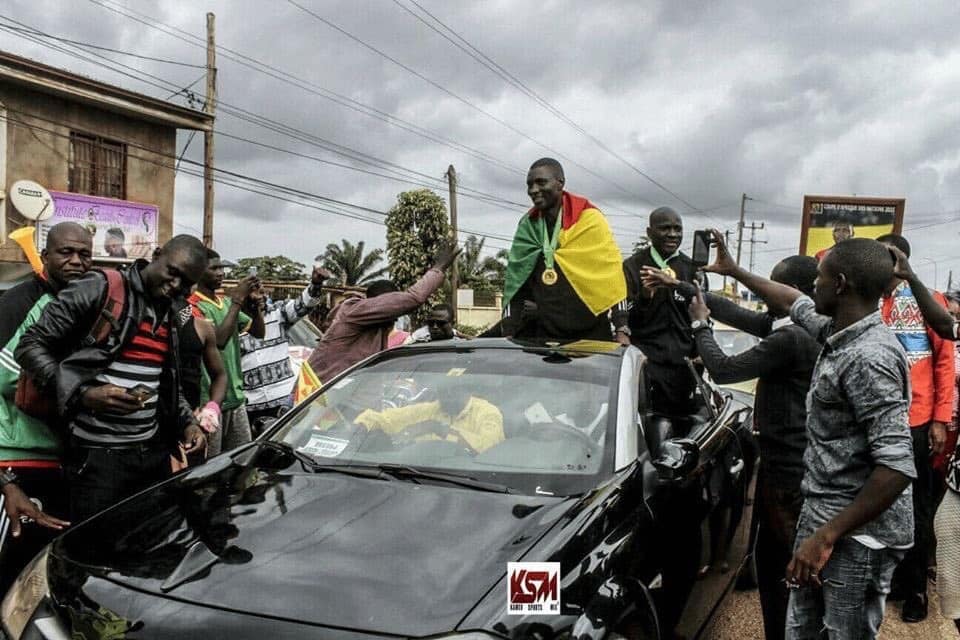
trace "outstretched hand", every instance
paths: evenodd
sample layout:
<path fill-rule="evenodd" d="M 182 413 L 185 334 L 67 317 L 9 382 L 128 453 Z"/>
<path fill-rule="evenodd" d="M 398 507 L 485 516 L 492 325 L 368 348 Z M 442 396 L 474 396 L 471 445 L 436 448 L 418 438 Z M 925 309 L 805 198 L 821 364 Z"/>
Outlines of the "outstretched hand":
<path fill-rule="evenodd" d="M 706 303 L 703 293 L 698 283 L 695 283 L 696 293 L 689 306 L 689 314 L 692 320 L 697 320 L 706 321 L 710 316 L 710 310 Z"/>
<path fill-rule="evenodd" d="M 449 240 L 442 243 L 435 254 L 433 267 L 442 271 L 448 269 L 462 250 L 453 240 Z"/>
<path fill-rule="evenodd" d="M 641 282 L 644 287 L 649 289 L 664 288 L 676 288 L 679 284 L 679 280 L 668 272 L 654 267 L 645 266 L 640 268 L 640 276 Z"/>
<path fill-rule="evenodd" d="M 710 231 L 713 238 L 712 244 L 717 248 L 717 255 L 714 263 L 703 267 L 703 271 L 715 273 L 725 276 L 732 276 L 739 267 L 736 262 L 731 256 L 725 243 L 723 235 L 716 229 L 711 229 Z"/>
<path fill-rule="evenodd" d="M 21 534 L 21 523 L 33 521 L 44 527 L 56 530 L 61 530 L 71 524 L 66 521 L 58 519 L 46 513 L 33 501 L 14 483 L 9 483 L 4 486 L 2 491 L 4 498 L 4 509 L 9 520 L 11 536 L 18 538 Z"/>

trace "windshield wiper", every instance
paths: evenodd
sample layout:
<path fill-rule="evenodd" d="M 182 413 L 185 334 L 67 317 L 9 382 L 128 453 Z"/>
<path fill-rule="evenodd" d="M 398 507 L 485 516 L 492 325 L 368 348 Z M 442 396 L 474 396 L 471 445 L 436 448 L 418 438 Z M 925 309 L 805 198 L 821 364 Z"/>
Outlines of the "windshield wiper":
<path fill-rule="evenodd" d="M 365 465 L 337 464 L 322 463 L 310 455 L 296 449 L 287 443 L 267 440 L 263 444 L 292 455 L 308 469 L 313 472 L 335 472 L 353 476 L 378 479 L 388 479 L 384 472 L 375 466 Z"/>
<path fill-rule="evenodd" d="M 484 491 L 499 493 L 511 493 L 509 486 L 479 480 L 473 477 L 459 474 L 424 470 L 412 466 L 392 463 L 381 463 L 374 467 L 398 479 L 407 479 L 417 482 L 421 479 L 433 480 Z"/>

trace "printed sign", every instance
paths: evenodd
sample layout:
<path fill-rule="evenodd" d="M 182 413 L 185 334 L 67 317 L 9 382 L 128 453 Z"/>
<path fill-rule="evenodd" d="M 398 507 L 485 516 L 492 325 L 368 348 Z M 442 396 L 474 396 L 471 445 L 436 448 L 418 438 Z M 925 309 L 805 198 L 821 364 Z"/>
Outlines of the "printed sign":
<path fill-rule="evenodd" d="M 312 435 L 307 444 L 297 450 L 312 456 L 324 457 L 337 457 L 345 450 L 350 441 L 326 436 Z"/>
<path fill-rule="evenodd" d="M 893 199 L 858 197 L 824 196 L 804 196 L 800 249 L 799 254 L 804 255 L 815 256 L 819 259 L 838 241 L 853 237 L 875 238 L 888 233 L 900 233 L 901 229 L 905 203 L 905 199 Z"/>
<path fill-rule="evenodd" d="M 560 588 L 559 584 L 560 562 L 509 562 L 507 575 L 508 589 L 508 597 L 507 606 L 509 615 L 558 615 L 560 611 Z"/>
<path fill-rule="evenodd" d="M 54 214 L 40 225 L 40 248 L 45 247 L 47 234 L 53 225 L 66 221 L 75 222 L 86 228 L 94 236 L 93 258 L 103 261 L 127 261 L 139 258 L 150 259 L 154 250 L 158 245 L 158 225 L 159 211 L 157 206 L 107 198 L 64 192 L 50 191 L 54 205 Z"/>

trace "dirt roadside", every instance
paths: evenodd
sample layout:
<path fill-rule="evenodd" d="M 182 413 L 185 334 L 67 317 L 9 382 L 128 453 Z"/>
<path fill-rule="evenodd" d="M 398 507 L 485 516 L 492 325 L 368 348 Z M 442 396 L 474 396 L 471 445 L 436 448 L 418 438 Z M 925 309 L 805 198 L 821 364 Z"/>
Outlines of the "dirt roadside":
<path fill-rule="evenodd" d="M 718 613 L 717 625 L 710 640 L 763 640 L 763 632 L 759 601 L 755 590 L 747 592 L 735 592 L 730 594 Z M 952 622 L 941 617 L 933 588 L 930 588 L 930 616 L 921 624 L 905 624 L 900 619 L 900 603 L 888 603 L 879 640 L 955 640 L 960 638 Z"/>

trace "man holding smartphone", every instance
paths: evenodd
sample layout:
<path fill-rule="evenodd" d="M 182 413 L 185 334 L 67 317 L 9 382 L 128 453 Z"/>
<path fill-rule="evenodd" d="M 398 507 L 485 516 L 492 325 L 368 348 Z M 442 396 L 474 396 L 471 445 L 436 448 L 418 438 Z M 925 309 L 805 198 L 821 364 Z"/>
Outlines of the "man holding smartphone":
<path fill-rule="evenodd" d="M 217 251 L 207 250 L 208 266 L 198 281 L 196 290 L 188 299 L 214 326 L 218 346 L 227 376 L 227 389 L 221 409 L 221 428 L 209 434 L 207 452 L 208 458 L 233 448 L 252 440 L 251 429 L 245 407 L 246 399 L 244 392 L 239 334 L 245 332 L 261 340 L 266 335 L 262 305 L 263 294 L 260 288 L 260 282 L 256 275 L 249 274 L 240 280 L 237 286 L 225 297 L 217 293 L 223 282 L 225 265 Z M 202 379 L 201 394 L 201 405 L 209 400 L 209 378 L 205 373 Z"/>
<path fill-rule="evenodd" d="M 73 282 L 48 303 L 39 319 L 24 333 L 14 353 L 16 362 L 30 375 L 40 392 L 56 399 L 57 409 L 70 433 L 67 470 L 71 522 L 79 522 L 170 475 L 170 454 L 178 439 L 184 451 L 202 450 L 206 440 L 180 390 L 176 324 L 170 320 L 177 311 L 175 300 L 200 277 L 206 266 L 205 249 L 199 239 L 181 234 L 167 242 L 152 262 L 138 260 L 122 273 L 125 295 L 122 317 L 115 318 L 110 334 L 104 342 L 92 337 L 90 328 L 103 316 L 109 285 L 104 273 L 92 272 Z"/>

